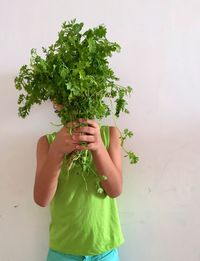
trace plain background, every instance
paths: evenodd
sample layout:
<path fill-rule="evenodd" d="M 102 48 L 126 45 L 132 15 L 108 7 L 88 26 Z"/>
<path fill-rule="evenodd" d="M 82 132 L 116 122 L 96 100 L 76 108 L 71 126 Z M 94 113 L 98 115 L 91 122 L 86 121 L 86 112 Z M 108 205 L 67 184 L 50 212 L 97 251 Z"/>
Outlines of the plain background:
<path fill-rule="evenodd" d="M 130 114 L 123 115 L 115 121 L 122 130 L 126 127 L 134 132 L 134 136 L 125 143 L 126 150 L 133 150 L 140 158 L 138 165 L 130 165 L 127 158 L 123 158 L 123 194 L 117 198 L 122 227 L 126 241 L 119 249 L 121 261 L 179 261 L 200 261 L 200 191 L 200 179 L 199 175 L 200 165 L 200 105 L 199 101 L 200 33 L 200 2 L 196 0 L 156 0 L 90 1 L 43 0 L 27 1 L 23 0 L 13 1 L 0 1 L 0 111 L 1 115 L 0 152 L 0 261 L 44 261 L 48 250 L 48 237 L 49 209 L 37 206 L 33 201 L 33 188 L 36 164 L 36 143 L 40 136 L 58 129 L 49 122 L 60 123 L 49 101 L 32 107 L 30 114 L 25 120 L 17 116 L 17 100 L 19 93 L 14 86 L 14 79 L 22 65 L 29 63 L 30 49 L 35 47 L 40 54 L 42 46 L 47 47 L 57 39 L 57 33 L 60 29 L 62 22 L 77 18 L 77 21 L 84 22 L 86 29 L 104 23 L 108 30 L 108 40 L 120 42 L 122 51 L 111 58 L 111 66 L 120 79 L 120 84 L 133 86 L 134 92 L 127 100 Z M 112 117 L 104 121 L 113 126 Z"/>

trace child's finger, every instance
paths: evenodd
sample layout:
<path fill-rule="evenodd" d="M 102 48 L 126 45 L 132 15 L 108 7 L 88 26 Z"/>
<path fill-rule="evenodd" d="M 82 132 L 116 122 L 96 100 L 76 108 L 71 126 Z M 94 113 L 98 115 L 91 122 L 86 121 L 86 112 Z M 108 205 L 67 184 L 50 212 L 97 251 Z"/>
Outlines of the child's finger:
<path fill-rule="evenodd" d="M 95 137 L 92 135 L 80 135 L 80 133 L 76 134 L 73 134 L 72 136 L 72 140 L 80 141 L 93 142 L 95 141 Z"/>
<path fill-rule="evenodd" d="M 83 123 L 87 123 L 90 127 L 91 126 L 95 128 L 98 128 L 99 126 L 95 120 L 87 119 L 80 118 L 79 120 L 78 118 L 79 122 Z"/>
<path fill-rule="evenodd" d="M 95 135 L 96 131 L 96 129 L 92 127 L 86 126 L 84 127 L 78 127 L 74 130 L 77 132 L 91 135 Z"/>
<path fill-rule="evenodd" d="M 76 145 L 76 150 L 87 150 L 89 149 L 85 146 L 80 145 Z"/>
<path fill-rule="evenodd" d="M 68 127 L 72 127 L 79 126 L 79 123 L 76 121 L 71 121 L 73 122 L 69 122 L 64 126 Z"/>

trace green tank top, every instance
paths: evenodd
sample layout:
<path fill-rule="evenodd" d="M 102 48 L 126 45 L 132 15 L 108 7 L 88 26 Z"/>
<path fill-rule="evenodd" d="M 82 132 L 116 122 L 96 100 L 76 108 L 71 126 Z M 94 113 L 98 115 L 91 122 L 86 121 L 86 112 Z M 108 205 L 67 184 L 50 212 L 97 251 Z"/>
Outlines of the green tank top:
<path fill-rule="evenodd" d="M 50 204 L 51 221 L 49 227 L 49 247 L 56 251 L 63 253 L 75 255 L 97 255 L 117 247 L 124 243 L 124 237 L 121 228 L 116 198 L 112 198 L 107 195 L 105 191 L 101 194 L 98 193 L 95 185 L 96 183 L 96 179 L 95 175 L 89 175 L 85 176 L 87 184 L 87 191 L 82 175 L 80 175 L 80 167 L 75 166 L 70 170 L 68 178 L 67 178 L 64 166 L 66 163 L 66 156 L 65 154 L 58 181 L 57 190 Z M 102 125 L 100 128 L 101 136 L 105 146 L 108 150 L 109 142 L 109 126 Z M 49 144 L 53 141 L 56 135 L 56 131 L 50 134 L 46 134 Z M 89 150 L 90 163 L 93 170 L 98 174 L 98 173 L 92 160 L 92 155 Z"/>

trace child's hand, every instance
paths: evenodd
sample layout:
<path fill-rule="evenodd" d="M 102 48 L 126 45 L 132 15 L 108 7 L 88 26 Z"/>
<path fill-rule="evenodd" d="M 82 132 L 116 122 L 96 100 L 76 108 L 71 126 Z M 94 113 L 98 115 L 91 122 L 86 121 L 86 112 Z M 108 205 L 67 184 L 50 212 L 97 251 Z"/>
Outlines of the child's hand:
<path fill-rule="evenodd" d="M 78 119 L 78 122 L 88 124 L 88 126 L 82 126 L 75 128 L 75 130 L 72 136 L 72 139 L 80 145 L 78 145 L 76 146 L 76 150 L 92 150 L 94 151 L 99 149 L 103 144 L 103 143 L 100 132 L 100 128 L 96 121 L 95 120 L 85 119 Z M 78 143 L 82 141 L 86 142 L 89 144 L 86 146 L 81 145 Z"/>
<path fill-rule="evenodd" d="M 70 134 L 69 127 L 74 127 L 72 128 L 79 126 L 79 123 L 77 122 L 69 122 L 64 126 L 62 127 L 58 133 L 57 133 L 55 138 L 51 145 L 52 149 L 59 153 L 64 154 L 68 154 L 75 150 L 77 145 L 78 145 L 78 142 L 72 139 L 72 135 Z"/>

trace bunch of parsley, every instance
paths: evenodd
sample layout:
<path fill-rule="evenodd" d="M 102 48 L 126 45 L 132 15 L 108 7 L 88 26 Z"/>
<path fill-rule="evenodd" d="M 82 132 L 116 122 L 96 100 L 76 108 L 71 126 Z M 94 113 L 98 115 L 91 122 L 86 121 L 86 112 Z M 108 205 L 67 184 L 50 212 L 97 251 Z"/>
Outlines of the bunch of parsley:
<path fill-rule="evenodd" d="M 18 111 L 18 115 L 23 118 L 28 115 L 33 104 L 40 104 L 48 99 L 53 100 L 58 104 L 62 104 L 63 108 L 57 113 L 61 120 L 61 125 L 65 125 L 68 122 L 77 120 L 78 118 L 101 119 L 112 114 L 113 108 L 112 101 L 115 97 L 115 111 L 114 115 L 119 118 L 120 112 L 129 113 L 126 107 L 127 103 L 124 97 L 131 93 L 132 89 L 130 86 L 126 87 L 121 86 L 116 82 L 119 80 L 109 66 L 108 58 L 111 57 L 113 52 L 120 52 L 120 47 L 118 43 L 108 41 L 106 37 L 107 30 L 105 26 L 103 25 L 82 32 L 84 23 L 77 23 L 75 19 L 67 23 L 68 22 L 64 22 L 61 29 L 58 34 L 58 40 L 47 48 L 42 47 L 44 57 L 39 56 L 34 48 L 31 51 L 30 65 L 23 65 L 20 69 L 18 76 L 15 79 L 15 86 L 17 90 L 25 91 L 19 95 L 18 102 L 19 106 Z M 84 172 L 88 171 L 88 150 L 76 152 L 68 156 L 68 173 L 73 163 L 82 166 Z M 134 134 L 126 128 L 121 135 L 121 144 L 126 153 L 125 157 L 129 157 L 131 164 L 136 163 L 139 159 L 132 151 L 128 151 L 124 149 L 123 145 L 126 138 L 130 137 Z M 105 103 L 105 98 L 111 101 L 110 105 Z M 102 191 L 98 185 L 98 192 Z"/>

